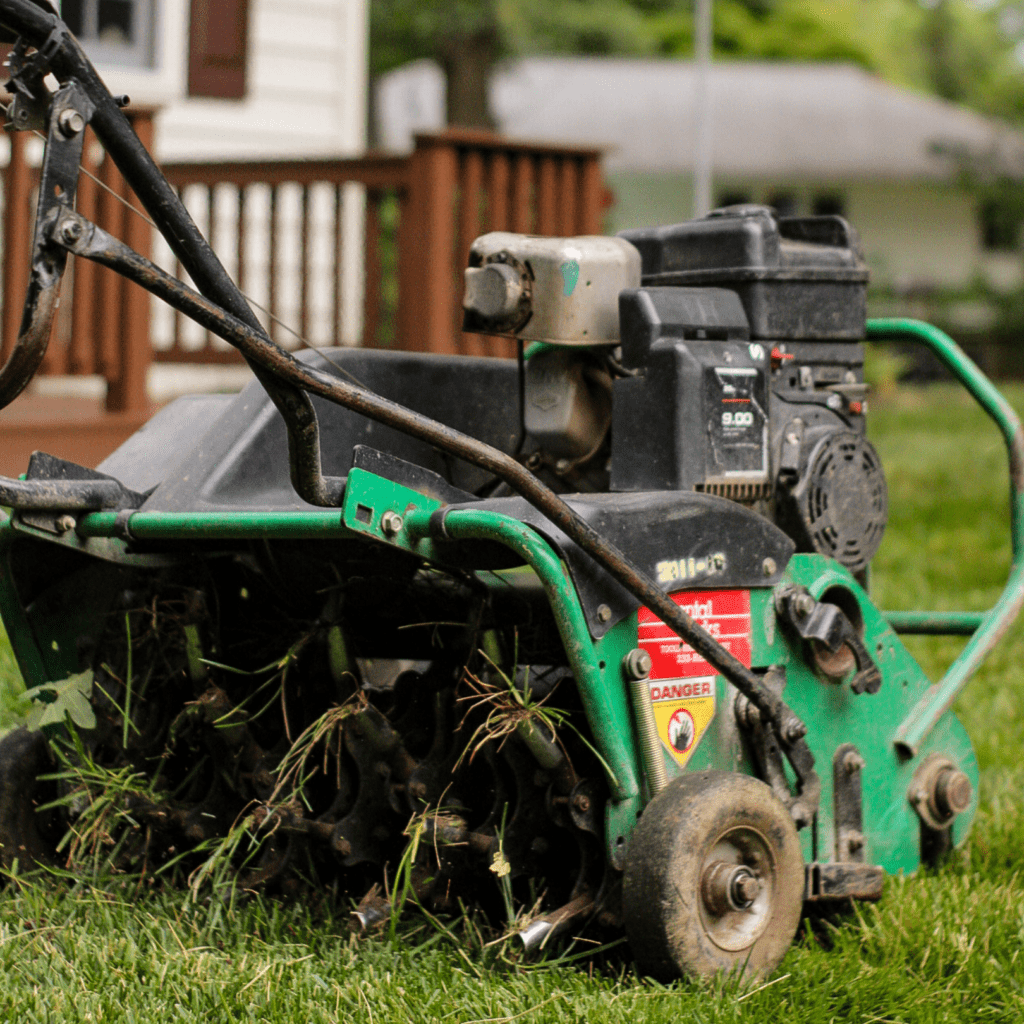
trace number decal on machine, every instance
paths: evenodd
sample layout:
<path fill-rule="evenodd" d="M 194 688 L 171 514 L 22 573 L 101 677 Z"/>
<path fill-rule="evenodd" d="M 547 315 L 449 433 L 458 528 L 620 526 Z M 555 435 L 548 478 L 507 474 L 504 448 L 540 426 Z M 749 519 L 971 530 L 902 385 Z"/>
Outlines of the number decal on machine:
<path fill-rule="evenodd" d="M 715 670 L 647 608 L 640 608 L 638 615 L 639 646 L 650 655 L 652 665 L 649 682 L 652 703 L 659 736 L 665 748 L 680 767 L 685 767 L 715 714 Z M 751 627 L 749 590 L 680 592 L 671 596 L 692 618 L 745 665 L 751 664 Z"/>

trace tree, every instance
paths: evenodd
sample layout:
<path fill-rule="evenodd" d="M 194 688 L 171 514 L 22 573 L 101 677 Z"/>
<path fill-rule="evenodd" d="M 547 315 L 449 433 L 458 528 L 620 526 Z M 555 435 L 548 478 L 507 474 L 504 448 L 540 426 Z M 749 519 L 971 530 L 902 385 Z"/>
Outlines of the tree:
<path fill-rule="evenodd" d="M 371 0 L 371 75 L 375 77 L 411 60 L 429 56 L 438 62 L 446 75 L 448 124 L 488 128 L 493 125 L 487 105 L 487 84 L 496 62 L 505 57 L 526 52 L 568 52 L 590 54 L 632 53 L 638 54 L 659 52 L 659 17 L 680 9 L 680 0 L 547 0 Z"/>
<path fill-rule="evenodd" d="M 822 0 L 715 0 L 714 48 L 717 57 L 854 62 L 896 84 L 934 93 L 983 111 L 1024 123 L 1024 73 L 1017 55 L 1024 42 L 1024 0 Z M 415 58 L 432 57 L 443 67 L 448 83 L 448 123 L 485 127 L 492 125 L 487 105 L 487 82 L 496 63 L 505 57 L 530 53 L 553 53 L 686 56 L 693 54 L 693 0 L 371 0 L 371 71 L 374 77 Z"/>

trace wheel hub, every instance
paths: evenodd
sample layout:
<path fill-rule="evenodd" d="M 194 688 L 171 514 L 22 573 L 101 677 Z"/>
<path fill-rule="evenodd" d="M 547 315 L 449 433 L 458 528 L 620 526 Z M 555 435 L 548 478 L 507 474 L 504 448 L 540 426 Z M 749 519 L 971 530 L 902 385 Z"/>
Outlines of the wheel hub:
<path fill-rule="evenodd" d="M 771 917 L 775 885 L 775 865 L 768 843 L 760 832 L 748 826 L 739 826 L 731 829 L 721 836 L 705 856 L 700 878 L 700 895 L 701 911 L 707 935 L 720 949 L 735 952 L 749 948 L 763 932 Z"/>
<path fill-rule="evenodd" d="M 719 916 L 729 911 L 742 911 L 752 906 L 762 889 L 760 880 L 747 866 L 734 864 L 723 861 L 716 861 L 705 869 L 702 881 L 702 896 L 706 909 L 712 914 Z"/>

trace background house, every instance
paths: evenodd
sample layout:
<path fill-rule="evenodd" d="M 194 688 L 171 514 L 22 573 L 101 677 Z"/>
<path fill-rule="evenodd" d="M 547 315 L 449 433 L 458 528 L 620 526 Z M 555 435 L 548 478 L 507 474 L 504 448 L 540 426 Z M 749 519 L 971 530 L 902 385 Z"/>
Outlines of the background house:
<path fill-rule="evenodd" d="M 365 147 L 368 16 L 368 0 L 162 0 L 62 0 L 62 15 L 84 46 L 113 93 L 127 93 L 134 103 L 159 106 L 155 149 L 160 159 L 179 160 L 358 153 Z"/>
<path fill-rule="evenodd" d="M 895 87 L 852 65 L 733 61 L 712 64 L 710 80 L 716 206 L 745 201 L 766 202 L 786 213 L 843 213 L 860 232 L 876 286 L 888 286 L 899 292 L 964 288 L 980 277 L 1001 290 L 1020 284 L 1021 266 L 1015 239 L 986 229 L 974 196 L 957 181 L 957 162 L 941 151 L 960 150 L 1020 167 L 1024 153 L 1024 137 L 992 120 L 939 99 Z M 491 105 L 500 131 L 515 136 L 606 145 L 605 174 L 617 200 L 608 213 L 608 230 L 680 221 L 692 216 L 692 162 L 695 136 L 695 66 L 687 60 L 533 57 L 508 64 L 491 81 Z M 392 72 L 380 83 L 377 104 L 382 142 L 389 147 L 406 148 L 413 132 L 436 125 L 444 106 L 444 80 L 435 66 L 423 60 Z"/>

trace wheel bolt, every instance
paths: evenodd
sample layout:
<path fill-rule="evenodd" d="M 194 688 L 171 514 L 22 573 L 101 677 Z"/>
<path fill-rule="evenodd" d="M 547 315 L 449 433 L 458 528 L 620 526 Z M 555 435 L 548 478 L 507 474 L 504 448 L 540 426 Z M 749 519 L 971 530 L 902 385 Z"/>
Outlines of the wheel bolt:
<path fill-rule="evenodd" d="M 732 895 L 734 903 L 743 908 L 749 907 L 756 899 L 761 891 L 761 884 L 759 879 L 753 875 L 742 870 L 737 872 L 732 885 Z"/>
<path fill-rule="evenodd" d="M 762 891 L 762 885 L 760 879 L 752 873 L 748 867 L 719 860 L 705 870 L 701 883 L 701 893 L 706 909 L 717 917 L 731 911 L 740 911 L 748 909 L 754 902 Z"/>

